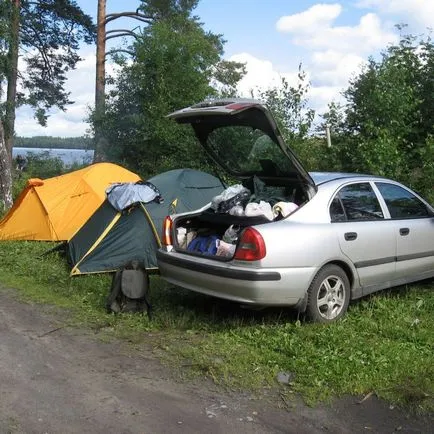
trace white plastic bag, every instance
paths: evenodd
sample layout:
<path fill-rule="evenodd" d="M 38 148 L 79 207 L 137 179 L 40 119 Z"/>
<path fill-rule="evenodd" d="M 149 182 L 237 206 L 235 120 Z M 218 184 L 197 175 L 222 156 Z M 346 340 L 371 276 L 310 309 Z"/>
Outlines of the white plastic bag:
<path fill-rule="evenodd" d="M 177 229 L 177 242 L 179 247 L 182 248 L 186 248 L 186 244 L 187 230 L 185 227 L 180 227 L 178 228 Z"/>
<path fill-rule="evenodd" d="M 268 220 L 272 221 L 274 219 L 274 215 L 271 206 L 268 202 L 262 201 L 260 201 L 259 204 L 254 202 L 248 203 L 244 211 L 245 212 L 245 216 L 249 217 L 260 216 L 265 216 Z"/>

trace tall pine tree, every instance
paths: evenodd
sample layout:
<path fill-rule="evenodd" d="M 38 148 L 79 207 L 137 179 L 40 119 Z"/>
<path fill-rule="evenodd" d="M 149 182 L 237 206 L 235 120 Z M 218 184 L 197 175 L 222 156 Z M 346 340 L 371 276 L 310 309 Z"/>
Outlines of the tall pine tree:
<path fill-rule="evenodd" d="M 7 157 L 4 163 L 10 167 L 2 169 L 10 172 L 15 122 L 15 111 L 18 106 L 26 104 L 34 109 L 36 119 L 43 126 L 47 121 L 47 112 L 52 106 L 64 110 L 71 101 L 65 89 L 66 73 L 75 67 L 80 58 L 77 52 L 81 41 L 88 43 L 94 42 L 95 27 L 90 16 L 85 14 L 74 0 L 1 0 L 0 8 L 0 92 L 6 93 L 6 103 L 2 106 L 1 119 L 4 129 L 4 139 L 0 143 L 5 149 Z M 10 192 L 0 191 L 6 208 L 10 206 L 9 200 Z M 26 68 L 22 71 L 18 70 L 20 55 Z"/>

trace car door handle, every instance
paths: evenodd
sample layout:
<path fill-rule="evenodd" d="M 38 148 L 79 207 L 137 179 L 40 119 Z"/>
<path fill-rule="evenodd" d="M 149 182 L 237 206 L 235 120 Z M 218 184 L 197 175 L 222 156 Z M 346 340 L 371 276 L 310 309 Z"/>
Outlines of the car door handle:
<path fill-rule="evenodd" d="M 344 236 L 345 240 L 350 241 L 357 239 L 357 233 L 355 232 L 348 232 L 344 234 Z"/>
<path fill-rule="evenodd" d="M 399 233 L 401 234 L 399 235 L 405 236 L 409 234 L 410 233 L 410 229 L 408 228 L 400 228 Z"/>

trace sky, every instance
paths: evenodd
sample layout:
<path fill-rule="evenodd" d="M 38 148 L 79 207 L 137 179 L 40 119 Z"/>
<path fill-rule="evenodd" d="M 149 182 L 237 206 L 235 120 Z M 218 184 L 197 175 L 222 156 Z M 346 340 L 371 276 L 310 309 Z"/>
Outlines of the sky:
<path fill-rule="evenodd" d="M 314 109 L 318 115 L 325 112 L 329 103 L 342 101 L 342 91 L 348 87 L 349 79 L 357 74 L 369 56 L 378 56 L 387 46 L 400 40 L 395 24 L 405 23 L 410 34 L 428 34 L 428 28 L 434 28 L 434 0 L 350 0 L 317 2 L 309 0 L 200 0 L 194 14 L 198 16 L 205 29 L 222 35 L 226 41 L 224 59 L 246 62 L 247 73 L 239 85 L 239 91 L 244 97 L 278 84 L 282 76 L 295 85 L 300 63 L 310 83 L 309 107 Z M 74 103 L 65 112 L 52 110 L 47 127 L 38 126 L 30 109 L 26 107 L 18 108 L 16 122 L 16 135 L 29 136 L 43 135 L 65 137 L 85 135 L 89 127 L 85 120 L 94 102 L 95 74 L 95 46 L 83 46 L 79 52 L 83 60 L 68 75 L 67 88 Z M 136 0 L 107 0 L 107 13 L 135 10 L 140 2 Z M 96 20 L 97 0 L 75 0 L 79 6 Z M 139 21 L 123 19 L 116 21 L 112 28 L 135 28 Z M 108 63 L 107 72 L 113 68 Z"/>

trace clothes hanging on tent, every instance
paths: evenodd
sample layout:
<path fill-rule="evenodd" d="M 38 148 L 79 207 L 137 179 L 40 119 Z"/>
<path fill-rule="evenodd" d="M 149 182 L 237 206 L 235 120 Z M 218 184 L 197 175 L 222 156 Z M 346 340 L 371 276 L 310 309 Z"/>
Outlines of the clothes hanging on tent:
<path fill-rule="evenodd" d="M 160 192 L 156 186 L 150 182 L 140 182 L 136 183 L 121 183 L 113 184 L 108 188 L 106 190 L 107 201 L 118 211 L 122 211 L 136 203 L 148 203 L 154 201 L 158 203 L 163 203 L 163 198 Z"/>

